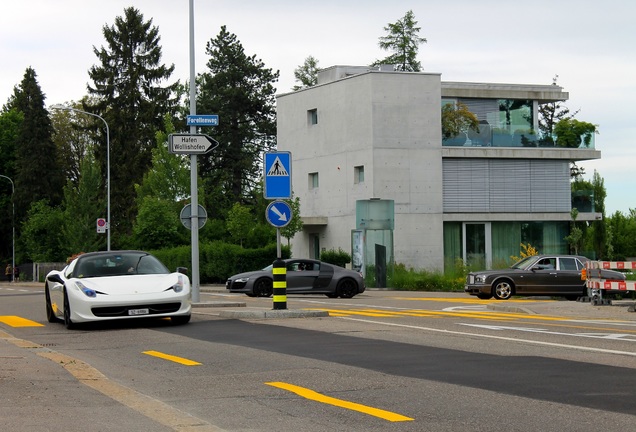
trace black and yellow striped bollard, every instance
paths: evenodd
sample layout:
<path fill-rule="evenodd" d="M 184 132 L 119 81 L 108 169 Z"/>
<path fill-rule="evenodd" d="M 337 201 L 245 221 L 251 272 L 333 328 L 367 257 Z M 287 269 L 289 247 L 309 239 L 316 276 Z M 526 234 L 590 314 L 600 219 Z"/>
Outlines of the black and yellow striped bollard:
<path fill-rule="evenodd" d="M 272 269 L 273 277 L 273 310 L 283 310 L 287 309 L 286 284 L 286 264 L 281 258 L 274 260 Z"/>

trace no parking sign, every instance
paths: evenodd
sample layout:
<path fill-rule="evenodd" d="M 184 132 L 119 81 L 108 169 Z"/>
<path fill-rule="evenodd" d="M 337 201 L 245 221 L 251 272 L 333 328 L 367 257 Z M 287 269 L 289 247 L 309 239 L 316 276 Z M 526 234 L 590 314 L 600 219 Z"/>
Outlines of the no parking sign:
<path fill-rule="evenodd" d="M 106 219 L 102 218 L 98 218 L 96 222 L 97 232 L 98 233 L 105 233 L 107 228 L 107 224 Z"/>

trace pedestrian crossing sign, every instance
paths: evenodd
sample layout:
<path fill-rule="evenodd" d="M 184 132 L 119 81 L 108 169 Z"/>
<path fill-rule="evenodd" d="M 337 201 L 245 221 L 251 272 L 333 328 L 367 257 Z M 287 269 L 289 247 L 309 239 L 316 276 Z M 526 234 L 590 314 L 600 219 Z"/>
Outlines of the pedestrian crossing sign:
<path fill-rule="evenodd" d="M 264 158 L 264 195 L 265 199 L 291 199 L 291 152 L 267 152 Z"/>

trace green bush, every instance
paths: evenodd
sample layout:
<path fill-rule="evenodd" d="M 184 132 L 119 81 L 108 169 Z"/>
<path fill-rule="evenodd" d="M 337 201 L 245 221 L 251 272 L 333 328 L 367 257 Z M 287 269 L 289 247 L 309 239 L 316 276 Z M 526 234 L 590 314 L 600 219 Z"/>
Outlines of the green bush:
<path fill-rule="evenodd" d="M 220 241 L 213 242 L 200 244 L 199 257 L 199 277 L 201 283 L 224 283 L 229 276 L 243 272 L 261 269 L 271 264 L 277 258 L 277 244 L 271 244 L 265 247 L 257 249 L 247 249 L 234 244 L 225 243 Z M 173 271 L 178 267 L 187 267 L 191 276 L 191 246 L 180 246 L 174 248 L 158 250 L 151 252 Z M 282 258 L 290 258 L 290 249 L 286 246 L 281 246 Z"/>
<path fill-rule="evenodd" d="M 322 251 L 320 255 L 320 259 L 321 261 L 336 265 L 342 267 L 351 262 L 351 255 L 340 248 L 337 250 L 333 249 Z"/>

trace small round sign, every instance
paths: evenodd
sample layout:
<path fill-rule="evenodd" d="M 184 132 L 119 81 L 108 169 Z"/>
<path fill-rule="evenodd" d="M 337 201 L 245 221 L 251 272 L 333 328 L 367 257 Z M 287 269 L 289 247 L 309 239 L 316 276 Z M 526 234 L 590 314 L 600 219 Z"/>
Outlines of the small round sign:
<path fill-rule="evenodd" d="M 291 221 L 292 216 L 292 212 L 291 208 L 288 203 L 284 201 L 276 200 L 269 204 L 266 211 L 266 218 L 268 222 L 272 225 L 277 228 L 281 228 L 287 226 Z"/>
<path fill-rule="evenodd" d="M 180 212 L 180 219 L 183 225 L 188 229 L 192 228 L 191 216 L 192 216 L 191 208 L 191 204 L 187 204 Z M 207 221 L 207 212 L 203 206 L 199 204 L 198 207 L 198 228 L 200 229 L 204 226 Z"/>

